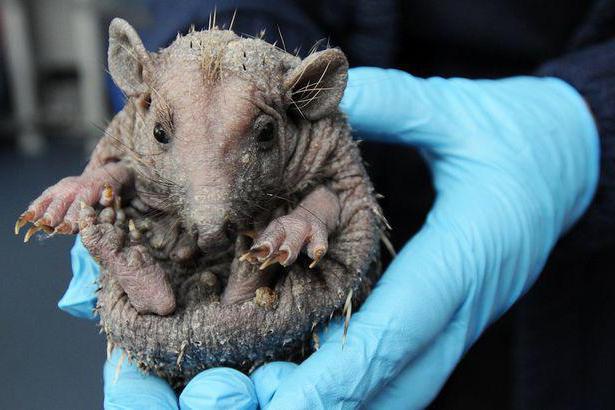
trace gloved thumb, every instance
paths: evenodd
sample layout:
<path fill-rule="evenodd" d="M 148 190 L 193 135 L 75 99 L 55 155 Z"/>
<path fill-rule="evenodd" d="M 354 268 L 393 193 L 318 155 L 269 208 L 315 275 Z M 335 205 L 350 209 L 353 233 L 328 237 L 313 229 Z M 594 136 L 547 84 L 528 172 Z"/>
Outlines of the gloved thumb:
<path fill-rule="evenodd" d="M 265 364 L 256 369 L 250 376 L 255 388 L 259 403 L 261 408 L 266 408 L 281 383 L 298 367 L 296 363 L 278 361 Z"/>
<path fill-rule="evenodd" d="M 115 349 L 105 364 L 103 373 L 104 385 L 104 409 L 148 409 L 173 410 L 178 409 L 177 399 L 173 390 L 167 382 L 157 376 L 143 374 L 135 364 L 131 363 L 120 349 Z"/>
<path fill-rule="evenodd" d="M 219 367 L 206 370 L 194 377 L 188 384 L 182 392 L 179 398 L 180 409 L 184 410 L 203 409 L 223 409 L 256 410 L 258 406 L 258 401 L 254 387 L 250 379 L 245 375 L 235 369 Z"/>
<path fill-rule="evenodd" d="M 354 131 L 363 139 L 406 144 L 424 148 L 434 148 L 442 144 L 442 134 L 434 130 L 434 117 L 437 95 L 432 95 L 428 81 L 413 76 L 405 72 L 397 70 L 366 67 L 350 69 L 348 75 L 348 84 L 339 107 L 345 112 Z"/>

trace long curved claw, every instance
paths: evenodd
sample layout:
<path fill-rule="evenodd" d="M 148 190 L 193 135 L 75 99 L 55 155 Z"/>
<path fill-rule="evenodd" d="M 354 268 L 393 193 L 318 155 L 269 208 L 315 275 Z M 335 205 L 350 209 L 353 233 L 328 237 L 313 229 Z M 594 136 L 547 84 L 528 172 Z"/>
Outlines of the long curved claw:
<path fill-rule="evenodd" d="M 262 245 L 254 246 L 247 252 L 242 255 L 239 259 L 242 262 L 246 261 L 252 264 L 260 263 L 266 264 L 268 259 L 274 258 L 275 255 L 272 255 L 272 250 L 268 244 L 264 244 Z M 268 263 L 265 267 L 270 265 Z"/>
<path fill-rule="evenodd" d="M 14 231 L 15 235 L 19 235 L 20 229 L 28 223 L 28 222 L 20 218 L 16 221 Z"/>
<path fill-rule="evenodd" d="M 249 263 L 254 264 L 257 262 L 257 261 L 252 252 L 253 251 L 249 251 L 245 253 L 239 258 L 240 263 L 241 262 L 248 261 Z"/>
<path fill-rule="evenodd" d="M 324 255 L 326 251 L 325 250 L 324 248 L 319 248 L 314 251 L 314 257 L 312 262 L 310 263 L 309 268 L 310 269 L 314 268 Z"/>
<path fill-rule="evenodd" d="M 276 263 L 278 263 L 282 265 L 282 266 L 286 266 L 286 262 L 288 258 L 289 255 L 287 251 L 279 251 L 274 254 L 268 258 L 259 266 L 259 270 L 263 270 L 272 265 Z"/>
<path fill-rule="evenodd" d="M 29 222 L 31 222 L 34 216 L 34 212 L 30 211 L 26 211 L 18 218 L 15 224 L 15 235 L 18 235 L 20 230 L 24 226 Z"/>
<path fill-rule="evenodd" d="M 259 270 L 264 270 L 268 267 L 278 262 L 276 257 L 271 257 L 267 259 L 259 266 Z"/>
<path fill-rule="evenodd" d="M 28 242 L 33 235 L 37 232 L 42 229 L 42 227 L 34 225 L 29 228 L 24 237 L 24 243 Z"/>

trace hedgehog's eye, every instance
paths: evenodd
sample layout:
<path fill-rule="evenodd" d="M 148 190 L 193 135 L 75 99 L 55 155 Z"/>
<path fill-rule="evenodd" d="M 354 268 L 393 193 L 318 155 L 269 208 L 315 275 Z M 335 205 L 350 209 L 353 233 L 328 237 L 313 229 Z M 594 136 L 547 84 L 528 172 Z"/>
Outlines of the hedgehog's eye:
<path fill-rule="evenodd" d="M 275 131 L 274 126 L 272 122 L 268 122 L 259 130 L 256 139 L 259 144 L 264 148 L 268 148 L 272 143 L 275 137 L 274 132 Z"/>
<path fill-rule="evenodd" d="M 169 142 L 169 139 L 167 134 L 164 128 L 160 123 L 156 123 L 153 130 L 153 134 L 156 140 L 161 143 L 165 144 Z"/>

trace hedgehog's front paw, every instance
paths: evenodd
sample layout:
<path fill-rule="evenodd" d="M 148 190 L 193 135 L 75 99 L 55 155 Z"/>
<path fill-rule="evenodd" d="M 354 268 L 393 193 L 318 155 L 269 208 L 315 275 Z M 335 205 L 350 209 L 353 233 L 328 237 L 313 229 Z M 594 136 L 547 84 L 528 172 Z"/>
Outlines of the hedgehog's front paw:
<path fill-rule="evenodd" d="M 111 207 L 104 208 L 98 215 L 93 208 L 83 203 L 80 211 L 79 226 L 83 244 L 94 257 L 107 271 L 111 275 L 117 278 L 120 285 L 127 295 L 134 308 L 140 313 L 154 313 L 160 315 L 167 315 L 173 312 L 176 306 L 174 294 L 165 272 L 160 264 L 152 257 L 144 246 L 135 242 L 139 239 L 132 220 L 128 223 L 131 231 L 128 238 L 122 212 L 116 211 Z"/>
<path fill-rule="evenodd" d="M 114 192 L 120 192 L 124 185 L 129 183 L 132 177 L 132 172 L 122 163 L 110 163 L 101 167 L 78 176 L 64 178 L 54 185 L 45 190 L 38 198 L 33 201 L 25 212 L 20 216 L 15 225 L 15 233 L 18 234 L 20 229 L 29 222 L 34 225 L 26 232 L 25 242 L 35 233 L 40 230 L 50 233 L 70 234 L 78 232 L 79 212 L 81 203 L 92 206 L 98 203 L 108 207 L 114 200 Z"/>
<path fill-rule="evenodd" d="M 256 239 L 249 252 L 242 256 L 240 260 L 261 264 L 259 269 L 264 269 L 275 263 L 279 263 L 284 266 L 288 266 L 296 260 L 300 252 L 304 249 L 313 262 L 308 266 L 312 269 L 326 253 L 328 244 L 327 238 L 328 234 L 326 224 L 313 215 L 297 215 L 291 214 L 274 219 Z"/>

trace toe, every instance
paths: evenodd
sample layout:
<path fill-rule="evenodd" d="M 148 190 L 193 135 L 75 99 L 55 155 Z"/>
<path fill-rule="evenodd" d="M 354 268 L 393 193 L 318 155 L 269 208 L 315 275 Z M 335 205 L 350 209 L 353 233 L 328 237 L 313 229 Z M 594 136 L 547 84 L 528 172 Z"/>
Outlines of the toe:
<path fill-rule="evenodd" d="M 306 221 L 296 218 L 289 218 L 291 217 L 285 219 L 284 228 L 286 235 L 284 240 L 279 249 L 280 258 L 285 258 L 279 262 L 283 265 L 287 266 L 293 263 L 297 258 L 310 234 L 310 226 Z"/>
<path fill-rule="evenodd" d="M 98 216 L 98 222 L 101 223 L 113 224 L 115 223 L 116 213 L 113 207 L 107 207 L 102 210 Z"/>
<path fill-rule="evenodd" d="M 309 239 L 306 248 L 307 255 L 313 260 L 309 267 L 312 268 L 317 264 L 327 251 L 328 247 L 328 241 L 326 229 L 323 224 L 312 227 L 312 232 Z"/>
<path fill-rule="evenodd" d="M 122 247 L 124 243 L 124 231 L 120 228 L 110 223 L 98 221 L 96 211 L 90 206 L 83 203 L 80 211 L 79 220 L 79 229 L 84 246 L 95 256 L 100 259 L 104 259 L 108 254 L 116 251 Z"/>
<path fill-rule="evenodd" d="M 82 201 L 80 205 L 79 220 L 79 226 L 81 231 L 84 231 L 93 226 L 96 222 L 96 214 L 95 209 L 83 202 Z"/>
<path fill-rule="evenodd" d="M 270 258 L 279 248 L 285 238 L 285 225 L 278 218 L 270 223 L 268 227 L 259 235 L 250 250 L 250 255 L 256 260 L 253 262 L 263 262 Z"/>
<path fill-rule="evenodd" d="M 76 192 L 72 192 L 62 196 L 57 196 L 52 200 L 47 208 L 43 217 L 47 222 L 50 226 L 55 227 L 63 222 L 66 213 L 71 205 L 74 201 L 76 196 Z"/>
<path fill-rule="evenodd" d="M 34 213 L 33 219 L 36 220 L 43 218 L 46 225 L 54 227 L 61 223 L 65 213 L 68 208 L 73 201 L 78 191 L 78 177 L 65 177 L 57 183 L 43 192 L 40 197 L 31 204 L 29 210 Z"/>

